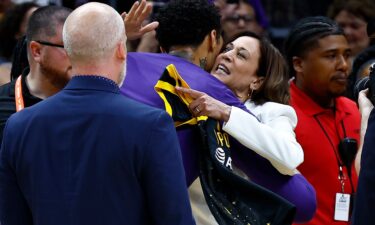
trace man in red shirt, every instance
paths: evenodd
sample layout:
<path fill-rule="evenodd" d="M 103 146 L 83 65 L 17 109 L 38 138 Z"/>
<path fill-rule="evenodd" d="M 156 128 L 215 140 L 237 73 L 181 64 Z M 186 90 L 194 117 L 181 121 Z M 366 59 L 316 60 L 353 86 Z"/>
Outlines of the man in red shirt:
<path fill-rule="evenodd" d="M 308 17 L 298 22 L 291 31 L 286 42 L 285 50 L 291 73 L 295 78 L 291 83 L 290 89 L 291 93 L 291 104 L 297 112 L 298 122 L 295 132 L 298 141 L 304 149 L 305 159 L 298 169 L 316 189 L 318 208 L 314 217 L 307 225 L 349 224 L 350 214 L 350 202 L 357 186 L 357 177 L 352 165 L 345 164 L 346 160 L 351 162 L 357 149 L 356 144 L 359 140 L 360 120 L 359 112 L 354 102 L 342 96 L 346 88 L 350 64 L 349 62 L 350 50 L 347 40 L 341 28 L 333 21 L 325 17 Z M 341 141 L 352 150 L 352 157 L 344 157 L 340 154 L 339 145 Z"/>

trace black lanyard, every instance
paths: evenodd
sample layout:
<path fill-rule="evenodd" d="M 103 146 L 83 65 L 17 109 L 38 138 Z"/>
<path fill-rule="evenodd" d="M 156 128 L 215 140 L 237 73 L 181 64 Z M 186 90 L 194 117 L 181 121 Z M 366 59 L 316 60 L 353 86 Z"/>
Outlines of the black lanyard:
<path fill-rule="evenodd" d="M 316 120 L 320 127 L 323 132 L 328 140 L 334 152 L 337 162 L 339 171 L 339 175 L 338 178 L 342 186 L 342 191 L 344 194 L 344 181 L 345 177 L 342 169 L 344 165 L 343 164 L 339 155 L 338 156 L 338 151 L 331 139 L 318 118 L 318 115 L 314 115 L 314 119 Z M 351 175 L 352 174 L 349 174 L 350 169 L 349 171 L 347 168 L 348 176 L 350 182 L 352 193 L 354 193 L 354 186 L 352 182 Z M 344 136 L 345 138 L 346 136 L 346 132 L 343 121 L 341 121 L 341 125 L 343 130 Z M 335 123 L 336 132 L 340 140 L 340 136 L 336 125 L 336 120 Z M 334 109 L 334 114 L 335 116 L 336 111 Z"/>
<path fill-rule="evenodd" d="M 318 115 L 314 115 L 314 119 L 316 120 L 319 125 L 321 129 L 324 133 L 330 144 L 332 148 L 334 153 L 339 167 L 344 165 L 342 164 L 344 163 L 342 163 L 340 158 L 337 153 L 337 147 L 335 147 L 335 146 L 328 134 L 327 131 L 326 131 L 318 118 Z M 336 124 L 335 122 L 336 131 L 339 138 L 340 140 L 340 136 L 337 129 Z M 341 123 L 343 123 L 342 120 Z"/>

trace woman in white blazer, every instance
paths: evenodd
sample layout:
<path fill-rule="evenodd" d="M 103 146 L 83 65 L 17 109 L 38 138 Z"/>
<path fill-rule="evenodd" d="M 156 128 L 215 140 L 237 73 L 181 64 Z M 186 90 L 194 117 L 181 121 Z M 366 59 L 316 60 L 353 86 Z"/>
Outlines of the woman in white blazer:
<path fill-rule="evenodd" d="M 194 100 L 189 107 L 194 116 L 208 116 L 224 122 L 222 129 L 247 147 L 268 160 L 281 174 L 290 175 L 297 173 L 296 167 L 303 162 L 303 150 L 296 140 L 294 130 L 297 123 L 297 117 L 293 108 L 288 105 L 289 99 L 289 78 L 286 64 L 282 55 L 270 42 L 247 31 L 225 46 L 223 51 L 217 58 L 211 74 L 227 85 L 245 105 L 253 115 L 238 108 L 229 106 L 203 93 L 190 89 L 178 88 L 178 91 L 189 93 Z"/>
<path fill-rule="evenodd" d="M 295 168 L 303 162 L 303 150 L 296 140 L 294 130 L 297 123 L 297 117 L 293 108 L 288 105 L 289 99 L 289 77 L 286 64 L 282 55 L 269 41 L 252 33 L 247 32 L 239 35 L 236 39 L 225 46 L 223 51 L 217 58 L 211 74 L 228 86 L 245 105 L 252 114 L 235 107 L 229 106 L 201 92 L 190 89 L 177 88 L 178 91 L 189 93 L 194 100 L 188 107 L 194 116 L 208 116 L 223 121 L 223 129 L 242 144 L 266 159 L 283 175 L 293 175 L 299 172 Z M 204 199 L 199 178 L 189 188 L 189 194 L 194 216 L 198 225 L 208 225 L 217 224 L 209 210 Z"/>

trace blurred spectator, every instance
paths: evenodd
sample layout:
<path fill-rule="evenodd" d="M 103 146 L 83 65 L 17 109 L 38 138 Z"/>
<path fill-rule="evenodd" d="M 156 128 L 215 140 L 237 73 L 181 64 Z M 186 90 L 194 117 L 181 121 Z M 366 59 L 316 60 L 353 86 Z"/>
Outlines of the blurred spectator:
<path fill-rule="evenodd" d="M 328 12 L 328 16 L 336 21 L 343 29 L 349 43 L 349 45 L 352 51 L 352 59 L 367 47 L 369 46 L 369 40 L 366 29 L 367 23 L 369 20 L 375 18 L 375 3 L 371 0 L 335 0 L 330 7 Z"/>
<path fill-rule="evenodd" d="M 33 12 L 37 9 L 38 5 L 32 2 L 16 5 L 7 11 L 2 19 L 0 23 L 0 80 L 6 81 L 5 83 L 9 81 L 10 77 L 11 62 L 13 54 L 14 49 L 16 45 L 18 39 L 24 35 L 26 31 L 26 26 L 30 16 Z"/>
<path fill-rule="evenodd" d="M 17 39 L 21 37 L 25 34 L 26 30 L 26 26 L 30 16 L 37 8 L 39 6 L 32 2 L 27 2 L 29 3 L 24 3 L 16 5 L 7 11 L 1 21 L 0 26 L 0 56 L 4 58 L 10 62 L 13 51 L 13 49 L 17 42 Z"/>
<path fill-rule="evenodd" d="M 215 4 L 219 5 L 221 16 L 222 14 L 222 26 L 224 34 L 223 36 L 225 41 L 231 40 L 238 34 L 246 31 L 250 31 L 255 33 L 259 35 L 263 35 L 267 27 L 268 23 L 262 6 L 259 1 L 251 0 L 239 0 L 238 3 L 224 3 L 223 1 L 219 1 Z"/>
<path fill-rule="evenodd" d="M 61 0 L 13 0 L 11 1 L 15 4 L 20 4 L 29 2 L 33 2 L 39 5 L 39 6 L 54 5 L 61 5 Z"/>
<path fill-rule="evenodd" d="M 0 3 L 0 20 L 1 20 L 4 14 L 12 4 L 12 1 L 10 0 L 1 0 Z"/>
<path fill-rule="evenodd" d="M 8 119 L 11 115 L 22 108 L 31 106 L 50 96 L 55 94 L 63 88 L 70 78 L 69 73 L 71 69 L 70 63 L 63 48 L 62 29 L 64 22 L 70 12 L 68 9 L 55 6 L 41 7 L 31 17 L 30 24 L 27 28 L 27 36 L 28 41 L 23 43 L 23 46 L 19 48 L 25 55 L 26 51 L 22 48 L 27 48 L 27 52 L 28 60 L 30 65 L 29 69 L 23 71 L 22 75 L 17 79 L 0 87 L 0 144 L 2 139 L 3 130 Z M 16 95 L 17 86 L 22 90 L 22 94 Z M 14 66 L 18 67 L 19 63 L 16 59 Z M 16 98 L 20 102 L 16 105 Z M 17 54 L 23 55 L 17 51 Z M 25 56 L 20 57 L 25 59 Z"/>

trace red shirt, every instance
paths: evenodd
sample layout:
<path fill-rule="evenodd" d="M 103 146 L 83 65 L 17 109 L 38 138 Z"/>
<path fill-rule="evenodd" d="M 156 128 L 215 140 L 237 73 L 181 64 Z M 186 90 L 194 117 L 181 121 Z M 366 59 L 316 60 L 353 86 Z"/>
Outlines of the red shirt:
<path fill-rule="evenodd" d="M 346 132 L 346 137 L 355 138 L 359 144 L 360 118 L 360 113 L 355 103 L 347 98 L 338 96 L 335 100 L 335 106 L 336 110 L 323 108 L 316 103 L 306 94 L 302 91 L 292 82 L 290 86 L 291 98 L 290 103 L 297 113 L 298 121 L 295 131 L 297 140 L 304 150 L 304 162 L 297 168 L 315 188 L 317 196 L 317 210 L 313 219 L 307 224 L 312 225 L 330 225 L 328 224 L 347 225 L 349 222 L 334 221 L 335 197 L 337 193 L 341 193 L 342 187 L 338 178 L 339 172 L 339 166 L 335 151 L 338 157 L 338 151 L 337 147 L 340 141 L 344 138 Z M 345 166 L 343 169 L 345 180 L 344 192 L 351 194 L 352 189 Z M 352 171 L 352 178 L 354 191 L 357 185 L 357 178 L 353 164 Z"/>

